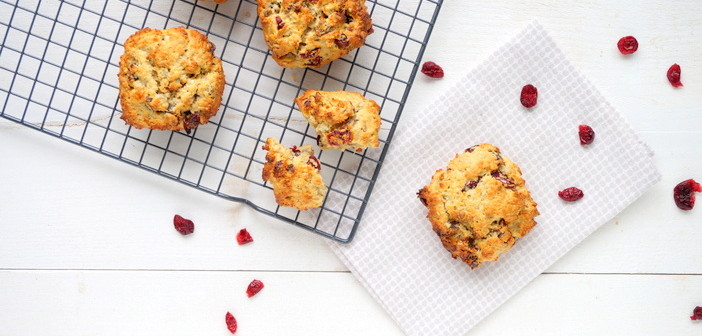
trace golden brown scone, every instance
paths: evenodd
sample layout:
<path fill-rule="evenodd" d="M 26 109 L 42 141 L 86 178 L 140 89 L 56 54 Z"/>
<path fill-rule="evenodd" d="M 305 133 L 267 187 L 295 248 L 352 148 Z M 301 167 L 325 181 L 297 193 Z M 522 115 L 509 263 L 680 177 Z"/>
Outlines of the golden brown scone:
<path fill-rule="evenodd" d="M 221 102 L 225 81 L 221 60 L 213 55 L 215 47 L 204 35 L 194 30 L 178 27 L 162 30 L 144 28 L 128 38 L 124 45 L 124 54 L 120 57 L 119 87 L 122 110 L 122 119 L 128 124 L 138 128 L 147 128 L 159 130 L 188 131 L 208 122 L 217 111 Z"/>
<path fill-rule="evenodd" d="M 536 205 L 527 189 L 519 167 L 501 154 L 498 148 L 490 144 L 481 144 L 469 148 L 450 161 L 447 168 L 436 171 L 430 183 L 418 192 L 418 196 L 429 211 L 427 216 L 445 248 L 450 252 L 453 258 L 460 258 L 474 269 L 480 266 L 483 262 L 497 260 L 500 254 L 506 252 L 513 246 L 517 239 L 527 234 L 536 224 L 533 218 L 539 214 Z"/>
<path fill-rule="evenodd" d="M 373 32 L 372 23 L 365 4 L 365 0 L 258 0 L 258 13 L 261 23 L 265 40 L 272 53 L 272 57 L 280 66 L 288 68 L 303 67 L 319 67 L 345 55 L 351 51 L 364 45 L 366 37 Z"/>
<path fill-rule="evenodd" d="M 321 165 L 310 145 L 289 148 L 281 145 L 276 138 L 268 138 L 262 148 L 268 151 L 264 165 L 262 177 L 272 185 L 276 201 L 280 206 L 290 206 L 302 210 L 314 208 L 321 206 L 327 191 L 320 173 Z"/>
<path fill-rule="evenodd" d="M 378 134 L 381 123 L 379 112 L 380 108 L 378 104 L 372 100 L 364 98 L 361 94 L 343 91 L 326 91 L 308 90 L 295 100 L 297 105 L 301 112 L 318 134 L 318 144 L 322 150 L 335 149 L 344 150 L 348 148 L 359 152 L 366 148 L 379 146 Z"/>

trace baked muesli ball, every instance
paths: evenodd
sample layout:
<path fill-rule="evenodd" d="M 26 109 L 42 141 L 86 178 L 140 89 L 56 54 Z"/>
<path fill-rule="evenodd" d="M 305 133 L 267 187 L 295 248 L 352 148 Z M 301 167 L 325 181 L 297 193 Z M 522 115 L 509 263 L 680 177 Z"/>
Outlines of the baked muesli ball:
<path fill-rule="evenodd" d="M 268 181 L 272 186 L 276 201 L 279 205 L 294 207 L 300 210 L 304 210 L 318 207 L 322 205 L 327 189 L 320 174 L 321 164 L 315 156 L 311 145 L 286 147 L 280 144 L 277 138 L 268 138 L 262 148 L 268 151 L 264 165 L 262 176 L 264 181 Z"/>
<path fill-rule="evenodd" d="M 518 239 L 526 235 L 536 224 L 534 219 L 539 213 L 527 189 L 519 167 L 509 159 L 503 156 L 498 148 L 490 144 L 483 143 L 469 148 L 450 161 L 446 169 L 437 170 L 433 176 L 430 183 L 418 192 L 418 197 L 428 209 L 427 216 L 445 248 L 450 252 L 453 258 L 460 258 L 474 270 L 484 262 L 497 260 L 501 254 L 508 251 Z"/>
<path fill-rule="evenodd" d="M 281 66 L 286 68 L 307 67 L 319 67 L 345 55 L 351 51 L 364 45 L 366 37 L 373 32 L 372 22 L 365 5 L 365 0 L 258 0 L 258 15 L 260 19 L 265 41 L 272 53 L 273 59 Z"/>
<path fill-rule="evenodd" d="M 341 91 L 326 91 L 308 90 L 295 100 L 298 107 L 303 115 L 315 130 L 318 136 L 318 145 L 322 150 L 335 149 L 343 150 L 350 149 L 359 152 L 366 148 L 379 146 L 379 138 L 378 133 L 382 122 L 379 114 L 380 108 L 378 104 L 372 100 L 364 98 L 360 93 Z"/>
<path fill-rule="evenodd" d="M 206 36 L 195 30 L 178 27 L 163 30 L 144 28 L 129 37 L 124 44 L 124 54 L 120 57 L 119 88 L 122 111 L 121 118 L 128 124 L 138 128 L 148 128 L 158 130 L 189 131 L 206 122 L 215 115 L 220 105 L 225 82 L 221 60 L 213 55 L 215 47 Z"/>

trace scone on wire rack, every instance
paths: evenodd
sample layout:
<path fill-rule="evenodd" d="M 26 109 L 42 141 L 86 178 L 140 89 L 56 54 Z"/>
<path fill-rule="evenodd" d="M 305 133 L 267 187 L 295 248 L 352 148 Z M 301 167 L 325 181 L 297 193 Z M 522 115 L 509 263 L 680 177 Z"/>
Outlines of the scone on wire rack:
<path fill-rule="evenodd" d="M 341 91 L 326 91 L 308 90 L 295 100 L 298 107 L 301 112 L 315 130 L 318 136 L 317 141 L 319 146 L 322 150 L 335 149 L 343 150 L 350 149 L 359 152 L 366 148 L 379 146 L 379 131 L 381 124 L 381 119 L 379 114 L 380 108 L 378 104 L 372 100 L 364 98 L 360 93 Z"/>
<path fill-rule="evenodd" d="M 286 68 L 309 67 L 317 68 L 343 56 L 351 51 L 364 45 L 366 37 L 373 32 L 372 22 L 364 0 L 258 0 L 258 15 L 260 19 L 265 41 L 272 53 L 273 59 L 281 66 Z"/>
<path fill-rule="evenodd" d="M 120 57 L 119 88 L 122 111 L 121 118 L 128 124 L 138 128 L 148 128 L 158 130 L 189 131 L 206 122 L 216 114 L 221 102 L 225 81 L 222 63 L 213 53 L 215 46 L 201 33 L 195 30 L 178 27 L 163 30 L 145 28 L 130 36 L 124 44 L 124 54 Z"/>
<path fill-rule="evenodd" d="M 268 138 L 262 148 L 268 151 L 262 174 L 263 180 L 269 182 L 272 186 L 276 202 L 281 206 L 288 206 L 303 210 L 320 207 L 323 203 L 327 190 L 320 173 L 321 165 L 319 161 L 315 156 L 311 145 L 285 147 L 275 138 Z"/>
<path fill-rule="evenodd" d="M 519 167 L 509 159 L 503 156 L 497 147 L 484 143 L 469 148 L 450 161 L 446 169 L 437 170 L 433 176 L 430 183 L 418 192 L 418 197 L 428 209 L 428 219 L 443 245 L 451 254 L 453 258 L 459 258 L 474 269 L 480 266 L 483 262 L 497 260 L 501 254 L 508 251 L 518 239 L 525 236 L 536 224 L 534 219 L 539 213 L 527 189 Z"/>

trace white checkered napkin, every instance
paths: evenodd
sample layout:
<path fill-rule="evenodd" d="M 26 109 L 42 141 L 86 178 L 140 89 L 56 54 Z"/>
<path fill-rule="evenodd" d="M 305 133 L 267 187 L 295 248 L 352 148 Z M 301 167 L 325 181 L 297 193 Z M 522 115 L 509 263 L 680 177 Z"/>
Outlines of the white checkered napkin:
<path fill-rule="evenodd" d="M 331 244 L 332 248 L 406 333 L 412 335 L 462 335 L 591 233 L 634 201 L 660 178 L 647 148 L 620 116 L 590 83 L 569 62 L 540 25 L 532 23 L 514 39 L 498 50 L 422 113 L 418 113 L 400 123 L 394 143 L 387 156 L 363 220 L 352 243 L 347 245 Z M 541 214 L 537 219 L 538 225 L 498 261 L 485 263 L 476 271 L 451 257 L 441 244 L 426 218 L 426 210 L 414 194 L 430 181 L 432 174 L 465 148 L 483 142 L 493 143 L 521 167 L 524 177 Z M 519 103 L 520 89 L 529 82 L 539 89 L 538 105 L 528 110 Z M 557 191 L 574 185 L 584 190 L 585 197 L 576 203 L 565 203 L 557 197 Z M 579 124 L 591 124 L 597 135 L 594 143 L 586 147 L 580 145 L 577 133 Z"/>

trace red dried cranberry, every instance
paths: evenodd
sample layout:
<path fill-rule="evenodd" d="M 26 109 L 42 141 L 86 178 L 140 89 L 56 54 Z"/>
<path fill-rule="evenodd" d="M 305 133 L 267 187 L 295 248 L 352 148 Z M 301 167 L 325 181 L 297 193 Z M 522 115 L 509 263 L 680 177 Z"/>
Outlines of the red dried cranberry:
<path fill-rule="evenodd" d="M 617 44 L 619 50 L 622 54 L 626 55 L 633 54 L 638 48 L 638 41 L 632 36 L 625 36 L 620 39 Z"/>
<path fill-rule="evenodd" d="M 674 64 L 668 69 L 667 73 L 667 77 L 669 81 L 673 87 L 682 87 L 683 85 L 681 82 L 681 69 L 679 65 L 678 64 Z"/>
<path fill-rule="evenodd" d="M 482 176 L 479 176 L 476 180 L 472 180 L 465 184 L 462 190 L 464 192 L 468 190 L 474 189 L 478 184 L 482 178 Z"/>
<path fill-rule="evenodd" d="M 696 306 L 693 311 L 693 315 L 691 316 L 690 317 L 691 320 L 702 320 L 702 307 L 698 306 Z"/>
<path fill-rule="evenodd" d="M 473 145 L 475 146 L 472 146 L 464 150 L 466 151 L 463 152 L 467 152 L 472 153 L 478 145 Z"/>
<path fill-rule="evenodd" d="M 253 239 L 246 229 L 241 229 L 238 233 L 236 237 L 237 241 L 239 245 L 243 245 L 248 243 L 253 242 Z"/>
<path fill-rule="evenodd" d="M 317 56 L 309 60 L 309 62 L 305 64 L 311 66 L 316 66 L 320 65 L 322 61 L 322 57 L 321 56 Z"/>
<path fill-rule="evenodd" d="M 562 199 L 569 202 L 573 202 L 578 200 L 582 198 L 584 196 L 583 191 L 576 187 L 570 187 L 558 192 L 558 196 Z"/>
<path fill-rule="evenodd" d="M 340 38 L 334 40 L 334 41 L 337 46 L 338 47 L 342 49 L 347 47 L 349 46 L 349 42 L 348 38 L 345 34 L 341 34 Z"/>
<path fill-rule="evenodd" d="M 276 15 L 275 21 L 276 19 L 277 29 L 279 30 L 283 28 L 284 24 L 284 23 L 281 17 L 277 16 Z"/>
<path fill-rule="evenodd" d="M 303 58 L 312 58 L 316 56 L 319 51 L 320 48 L 316 48 L 314 49 L 306 51 L 308 52 L 300 53 L 300 56 Z"/>
<path fill-rule="evenodd" d="M 226 325 L 229 331 L 233 334 L 237 331 L 237 322 L 234 316 L 229 312 L 227 312 L 225 316 L 225 319 Z"/>
<path fill-rule="evenodd" d="M 504 184 L 506 188 L 513 188 L 515 185 L 513 180 L 499 170 L 496 170 L 491 172 L 491 176 L 495 179 L 499 181 Z"/>
<path fill-rule="evenodd" d="M 264 288 L 264 284 L 259 280 L 253 280 L 248 286 L 246 293 L 248 297 L 251 297 L 255 295 L 259 292 Z"/>
<path fill-rule="evenodd" d="M 298 156 L 301 152 L 297 146 L 293 146 L 292 145 L 291 150 L 295 156 Z"/>
<path fill-rule="evenodd" d="M 531 108 L 537 104 L 538 92 L 537 88 L 530 84 L 528 84 L 522 88 L 520 97 L 520 101 L 523 106 L 527 108 Z"/>
<path fill-rule="evenodd" d="M 424 206 L 428 206 L 428 204 L 427 200 L 423 197 L 422 196 L 422 190 L 416 193 L 416 194 L 419 199 Z"/>
<path fill-rule="evenodd" d="M 595 135 L 595 133 L 593 129 L 588 125 L 579 125 L 579 132 L 580 144 L 582 145 L 586 145 L 590 144 L 594 141 Z"/>
<path fill-rule="evenodd" d="M 702 186 L 691 178 L 680 183 L 674 187 L 674 199 L 676 204 L 680 209 L 685 210 L 691 210 L 694 206 L 696 198 L 695 196 L 695 192 L 702 192 Z"/>
<path fill-rule="evenodd" d="M 321 165 L 319 161 L 315 156 L 312 155 L 311 154 L 307 163 L 318 170 L 321 170 Z"/>
<path fill-rule="evenodd" d="M 338 130 L 334 130 L 327 135 L 327 142 L 332 146 L 338 146 L 350 143 L 351 141 L 351 134 L 349 130 L 344 130 L 340 131 Z"/>
<path fill-rule="evenodd" d="M 186 132 L 186 134 L 190 134 L 192 130 L 198 127 L 200 123 L 199 115 L 196 113 L 191 113 L 183 119 L 183 125 L 184 129 Z"/>
<path fill-rule="evenodd" d="M 444 72 L 442 68 L 437 64 L 433 62 L 429 61 L 423 63 L 421 70 L 422 73 L 432 78 L 440 78 L 444 77 Z"/>
<path fill-rule="evenodd" d="M 179 215 L 176 214 L 173 219 L 174 226 L 177 231 L 183 235 L 187 235 L 193 233 L 194 231 L 194 223 L 190 220 L 184 218 Z"/>

